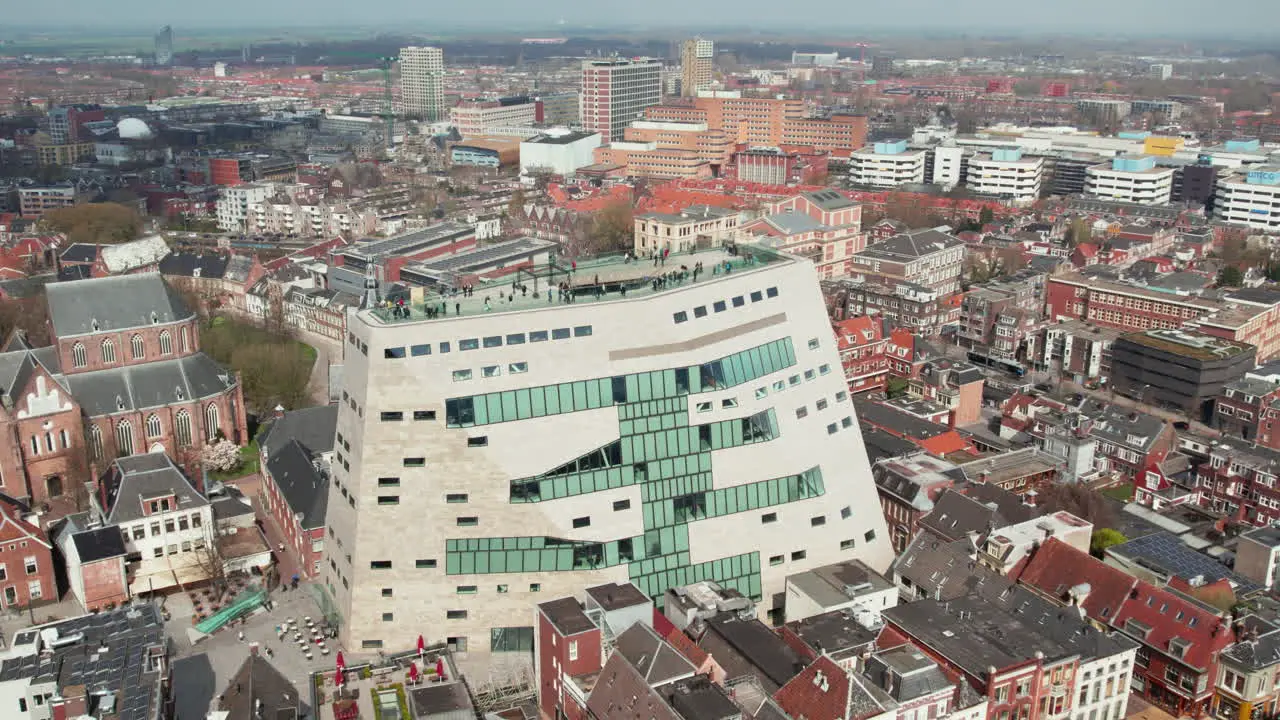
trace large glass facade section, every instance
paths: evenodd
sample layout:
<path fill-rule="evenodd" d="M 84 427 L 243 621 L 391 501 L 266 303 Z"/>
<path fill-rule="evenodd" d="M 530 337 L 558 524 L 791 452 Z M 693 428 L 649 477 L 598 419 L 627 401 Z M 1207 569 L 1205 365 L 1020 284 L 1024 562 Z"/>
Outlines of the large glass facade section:
<path fill-rule="evenodd" d="M 733 487 L 699 491 L 643 504 L 644 526 L 647 530 L 759 509 L 822 496 L 825 492 L 820 467 L 814 467 L 800 474 L 740 485 Z"/>
<path fill-rule="evenodd" d="M 446 427 L 459 428 L 522 420 L 617 405 L 672 399 L 687 395 L 729 388 L 795 365 L 795 352 L 790 338 L 784 338 L 698 366 L 661 370 L 449 399 L 446 403 Z"/>
<path fill-rule="evenodd" d="M 690 565 L 685 556 L 684 562 L 651 562 L 633 563 L 628 570 L 630 579 L 640 591 L 653 598 L 659 607 L 663 605 L 665 591 L 670 588 L 708 580 L 716 582 L 723 587 L 737 590 L 745 596 L 758 601 L 762 598 L 759 553 L 753 552 Z"/>
<path fill-rule="evenodd" d="M 683 554 L 687 560 L 689 545 L 687 528 L 680 525 L 647 532 L 643 535 L 604 542 L 577 541 L 548 537 L 504 537 L 446 540 L 446 573 L 450 575 L 589 570 Z"/>

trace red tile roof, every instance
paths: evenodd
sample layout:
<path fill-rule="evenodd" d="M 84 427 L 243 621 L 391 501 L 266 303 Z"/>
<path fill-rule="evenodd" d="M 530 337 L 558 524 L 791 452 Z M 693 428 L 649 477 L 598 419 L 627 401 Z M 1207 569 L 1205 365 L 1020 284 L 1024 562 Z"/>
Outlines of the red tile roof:
<path fill-rule="evenodd" d="M 1174 593 L 1133 577 L 1051 537 L 1038 549 L 1018 578 L 1022 584 L 1036 589 L 1046 596 L 1061 600 L 1071 587 L 1086 583 L 1091 587 L 1083 606 L 1089 617 L 1117 629 L 1124 629 L 1130 619 L 1152 629 L 1145 634 L 1144 643 L 1159 651 L 1171 655 L 1170 641 L 1181 638 L 1189 643 L 1179 661 L 1201 670 L 1209 668 L 1221 650 L 1234 642 L 1234 635 L 1227 620 Z"/>
<path fill-rule="evenodd" d="M 855 720 L 859 717 L 867 717 L 874 713 L 850 716 L 850 694 L 853 684 L 848 673 L 825 655 L 819 657 L 803 671 L 778 690 L 774 697 L 779 706 L 793 717 L 808 720 Z M 825 681 L 825 689 L 819 678 Z"/>
<path fill-rule="evenodd" d="M 673 626 L 664 636 L 665 640 L 677 651 L 696 667 L 701 668 L 710 656 L 690 638 L 680 630 Z"/>

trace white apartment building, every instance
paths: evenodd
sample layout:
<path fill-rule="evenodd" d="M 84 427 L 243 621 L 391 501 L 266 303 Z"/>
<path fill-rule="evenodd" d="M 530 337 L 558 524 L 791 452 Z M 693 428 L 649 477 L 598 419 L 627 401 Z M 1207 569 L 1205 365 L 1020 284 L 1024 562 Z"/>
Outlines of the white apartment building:
<path fill-rule="evenodd" d="M 687 97 L 695 97 L 699 91 L 706 90 L 711 87 L 713 77 L 714 57 L 714 41 L 699 37 L 683 41 L 681 51 L 681 94 Z"/>
<path fill-rule="evenodd" d="M 450 109 L 450 120 L 464 138 L 489 135 L 491 128 L 521 127 L 534 125 L 537 121 L 537 103 L 526 97 L 491 101 L 463 103 Z"/>
<path fill-rule="evenodd" d="M 269 184 L 248 184 L 225 187 L 215 204 L 215 214 L 219 229 L 230 232 L 247 232 L 249 218 L 254 206 L 265 201 L 275 193 L 274 185 Z"/>
<path fill-rule="evenodd" d="M 1102 718 L 1124 718 L 1138 645 L 1127 643 L 1131 647 L 1112 654 L 1082 657 L 1077 671 L 1078 677 L 1075 685 L 1078 689 L 1077 699 L 1071 703 L 1070 720 L 1096 720 Z"/>
<path fill-rule="evenodd" d="M 1232 175 L 1218 182 L 1213 213 L 1216 218 L 1227 222 L 1246 225 L 1253 228 L 1274 232 L 1280 229 L 1280 166 L 1259 165 L 1251 167 L 1244 173 Z"/>
<path fill-rule="evenodd" d="M 319 119 L 318 128 L 320 132 L 346 134 L 354 134 L 375 133 L 381 135 L 385 134 L 385 124 L 381 117 L 373 117 L 333 114 L 325 114 Z"/>
<path fill-rule="evenodd" d="M 662 93 L 662 64 L 660 60 L 611 58 L 584 61 L 582 68 L 582 89 L 580 95 L 580 121 L 586 131 L 599 133 L 604 143 L 622 140 L 625 128 L 633 121 L 642 118 L 645 108 L 661 103 Z"/>
<path fill-rule="evenodd" d="M 1155 166 L 1155 158 L 1151 156 L 1125 156 L 1115 158 L 1109 163 L 1092 166 L 1086 169 L 1085 195 L 1112 201 L 1154 205 L 1170 203 L 1172 194 L 1174 169 Z"/>
<path fill-rule="evenodd" d="M 928 178 L 928 182 L 941 186 L 949 190 L 960 184 L 964 179 L 963 169 L 964 165 L 965 148 L 954 146 L 940 146 L 932 149 L 933 157 L 932 175 Z"/>
<path fill-rule="evenodd" d="M 924 183 L 927 150 L 909 150 L 905 140 L 886 142 L 879 142 L 851 153 L 849 176 L 853 184 L 874 187 L 894 187 L 908 183 Z"/>
<path fill-rule="evenodd" d="M 812 263 L 752 248 L 735 257 L 717 250 L 679 256 L 679 263 L 707 268 L 696 281 L 656 288 L 652 280 L 667 270 L 643 261 L 579 261 L 574 285 L 604 283 L 605 296 L 586 291 L 572 304 L 536 296 L 544 281 L 526 278 L 532 292 L 509 301 L 493 301 L 511 281 L 479 288 L 444 317 L 395 318 L 388 309 L 361 310 L 348 323 L 346 387 L 337 419 L 337 450 L 329 499 L 324 582 L 340 610 L 343 645 L 364 651 L 409 649 L 419 633 L 482 660 L 511 628 L 528 631 L 537 599 L 565 597 L 594 584 L 629 581 L 650 597 L 661 598 L 667 588 L 710 579 L 755 599 L 763 615 L 790 574 L 856 558 L 881 573 L 893 557 L 862 440 Z"/>
<path fill-rule="evenodd" d="M 444 95 L 444 78 L 445 70 L 442 49 L 437 47 L 411 47 L 400 48 L 399 62 L 400 68 L 401 106 L 403 114 L 430 122 L 436 122 L 445 118 Z"/>
<path fill-rule="evenodd" d="M 1032 202 L 1038 198 L 1041 189 L 1044 164 L 1044 157 L 1024 157 L 1020 149 L 1001 149 L 976 155 L 970 159 L 968 165 L 967 184 L 973 192 L 997 197 L 1021 204 Z"/>

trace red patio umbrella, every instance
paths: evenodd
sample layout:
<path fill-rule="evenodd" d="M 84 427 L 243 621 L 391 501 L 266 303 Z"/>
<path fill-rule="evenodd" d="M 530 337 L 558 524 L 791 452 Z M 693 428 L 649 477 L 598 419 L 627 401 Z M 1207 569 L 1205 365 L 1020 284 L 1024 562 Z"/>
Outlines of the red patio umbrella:
<path fill-rule="evenodd" d="M 345 662 L 343 654 L 341 651 L 338 651 L 336 658 L 336 666 L 339 671 L 345 670 Z"/>
<path fill-rule="evenodd" d="M 445 675 L 443 657 L 438 657 L 436 661 L 436 674 L 439 680 L 445 680 L 447 679 Z"/>
<path fill-rule="evenodd" d="M 411 662 L 409 670 L 409 680 L 413 683 L 417 684 L 419 677 L 419 673 L 415 662 Z"/>
<path fill-rule="evenodd" d="M 336 670 L 334 680 L 335 686 L 340 687 L 344 684 L 344 675 L 343 668 L 340 667 Z"/>
<path fill-rule="evenodd" d="M 419 635 L 417 639 L 417 651 L 420 656 L 424 654 L 425 650 L 425 645 L 424 640 L 422 635 Z"/>

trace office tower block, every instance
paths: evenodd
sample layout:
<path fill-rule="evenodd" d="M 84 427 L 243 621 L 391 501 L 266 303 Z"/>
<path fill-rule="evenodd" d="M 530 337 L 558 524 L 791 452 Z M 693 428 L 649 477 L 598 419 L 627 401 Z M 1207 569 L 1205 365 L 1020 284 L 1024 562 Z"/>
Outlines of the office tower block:
<path fill-rule="evenodd" d="M 600 133 L 602 140 L 607 143 L 621 140 L 625 129 L 632 121 L 642 118 L 645 108 L 658 104 L 661 100 L 661 63 L 657 60 L 612 58 L 600 60 L 588 60 L 583 63 L 580 119 L 585 130 Z"/>
<path fill-rule="evenodd" d="M 840 560 L 859 559 L 882 571 L 893 557 L 874 483 L 813 265 L 806 260 L 749 247 L 734 257 L 719 249 L 672 254 L 660 268 L 651 261 L 579 261 L 576 269 L 521 271 L 465 297 L 430 297 L 407 318 L 390 308 L 364 309 L 350 318 L 344 396 L 338 415 L 334 472 L 328 502 L 325 585 L 336 601 L 346 648 L 394 650 L 411 648 L 419 634 L 473 653 L 504 652 L 507 638 L 527 635 L 538 599 L 564 597 L 594 584 L 629 581 L 656 599 L 669 587 L 710 579 L 759 601 L 761 612 L 772 611 L 787 575 Z M 698 279 L 655 285 L 654 277 L 702 262 Z M 575 303 L 544 292 L 567 281 L 580 289 Z"/>
<path fill-rule="evenodd" d="M 173 58 L 173 33 L 170 25 L 165 25 L 154 37 L 154 56 L 155 64 L 161 66 L 167 66 L 172 64 Z"/>

